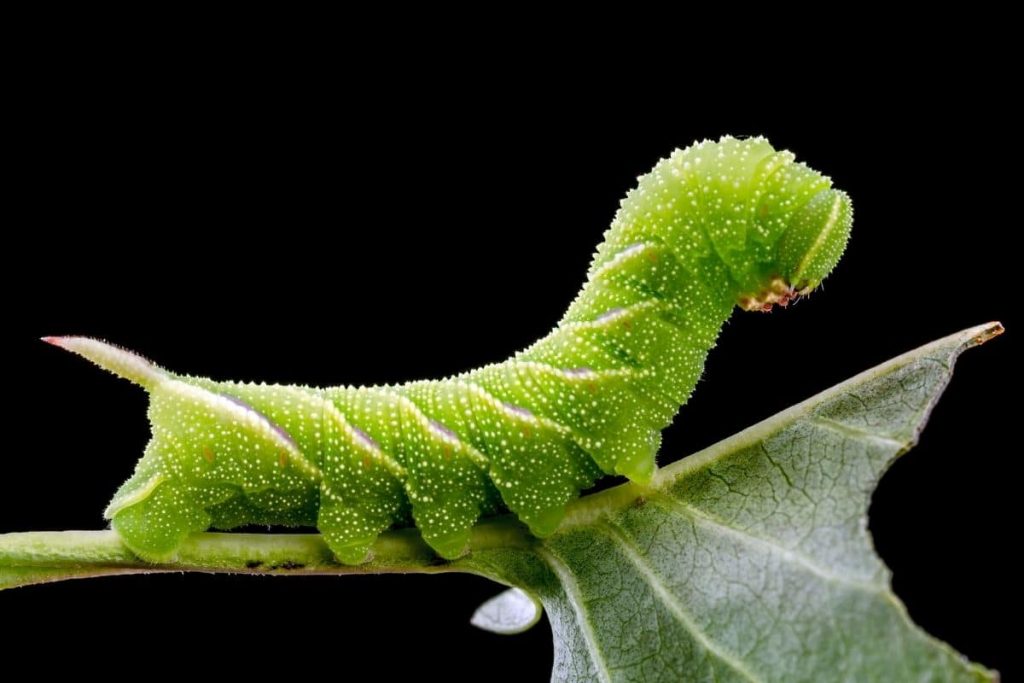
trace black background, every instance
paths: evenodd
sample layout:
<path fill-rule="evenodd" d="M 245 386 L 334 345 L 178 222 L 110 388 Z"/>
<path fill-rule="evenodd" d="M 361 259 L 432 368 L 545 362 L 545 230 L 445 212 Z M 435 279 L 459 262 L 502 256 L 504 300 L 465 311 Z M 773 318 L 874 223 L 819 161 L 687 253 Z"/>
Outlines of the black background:
<path fill-rule="evenodd" d="M 189 43 L 170 41 L 149 52 L 139 44 L 83 43 L 41 52 L 18 85 L 10 132 L 11 203 L 5 259 L 6 458 L 0 482 L 0 531 L 102 528 L 101 510 L 139 456 L 147 438 L 144 392 L 36 340 L 47 333 L 99 336 L 139 351 L 172 369 L 216 377 L 319 384 L 384 382 L 443 375 L 505 357 L 548 331 L 578 289 L 592 253 L 625 191 L 662 156 L 705 136 L 762 134 L 833 178 L 854 200 L 856 219 L 849 251 L 822 291 L 784 312 L 736 315 L 726 327 L 696 393 L 665 437 L 662 462 L 675 460 L 890 357 L 966 326 L 1001 318 L 1009 334 L 965 356 L 918 447 L 892 467 L 875 495 L 870 517 L 876 548 L 894 572 L 894 587 L 917 623 L 977 661 L 1007 670 L 1011 655 L 1000 643 L 1019 586 L 1009 554 L 1016 531 L 1014 427 L 1019 285 L 1009 263 L 1020 228 L 1018 113 L 1003 85 L 987 86 L 981 60 L 959 75 L 907 61 L 864 75 L 836 67 L 724 101 L 685 79 L 627 87 L 628 76 L 601 73 L 591 87 L 567 71 L 504 65 L 477 74 L 472 53 L 434 60 L 427 51 L 379 73 L 371 55 L 258 56 L 246 49 L 195 59 Z M 347 656 L 368 662 L 381 676 L 476 678 L 475 662 L 488 662 L 497 677 L 544 681 L 551 667 L 550 632 L 545 622 L 525 635 L 502 638 L 469 627 L 471 611 L 500 587 L 471 576 L 294 578 L 171 575 L 98 579 L 0 593 L 6 651 L 46 642 L 58 655 L 47 667 L 107 668 L 99 649 L 109 644 L 187 669 L 191 651 L 209 658 L 202 669 L 255 677 L 294 657 L 323 662 L 345 679 Z"/>

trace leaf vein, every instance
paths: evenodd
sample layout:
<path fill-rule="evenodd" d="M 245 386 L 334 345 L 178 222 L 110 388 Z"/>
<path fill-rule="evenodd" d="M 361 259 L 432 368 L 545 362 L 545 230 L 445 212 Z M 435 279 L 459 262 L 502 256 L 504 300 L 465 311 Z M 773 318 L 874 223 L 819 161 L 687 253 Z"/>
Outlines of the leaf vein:
<path fill-rule="evenodd" d="M 552 570 L 560 582 L 575 613 L 580 626 L 580 630 L 587 648 L 587 652 L 593 664 L 599 679 L 602 683 L 611 683 L 611 678 L 608 667 L 601 653 L 595 633 L 583 601 L 583 597 L 579 587 L 570 569 L 550 551 L 538 547 L 536 551 Z"/>
<path fill-rule="evenodd" d="M 813 424 L 853 439 L 878 443 L 901 450 L 908 446 L 908 442 L 884 436 L 841 422 L 821 416 L 813 416 L 808 419 Z"/>
<path fill-rule="evenodd" d="M 733 526 L 685 502 L 661 494 L 651 497 L 651 502 L 660 503 L 689 517 L 714 533 L 734 538 L 747 545 L 774 552 L 790 562 L 799 565 L 809 572 L 826 581 L 844 585 L 865 592 L 884 595 L 885 587 L 873 582 L 861 580 L 837 573 L 823 566 L 813 559 L 782 545 L 775 539 L 756 535 L 747 530 Z"/>
<path fill-rule="evenodd" d="M 699 645 L 708 653 L 752 682 L 761 683 L 761 679 L 748 669 L 740 660 L 713 641 L 710 637 L 696 622 L 693 617 L 665 584 L 650 564 L 634 546 L 622 530 L 609 520 L 594 525 L 619 546 L 622 553 L 638 570 L 681 625 L 690 632 Z"/>

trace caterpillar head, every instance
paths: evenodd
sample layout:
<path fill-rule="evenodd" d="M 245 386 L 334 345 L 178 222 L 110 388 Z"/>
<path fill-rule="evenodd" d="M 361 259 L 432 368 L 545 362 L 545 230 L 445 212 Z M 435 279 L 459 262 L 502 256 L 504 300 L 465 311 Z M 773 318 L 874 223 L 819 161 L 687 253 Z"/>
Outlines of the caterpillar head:
<path fill-rule="evenodd" d="M 740 307 L 748 310 L 770 311 L 774 305 L 786 306 L 791 301 L 815 289 L 837 264 L 845 248 L 851 231 L 853 214 L 851 201 L 846 193 L 833 189 L 826 189 L 819 192 L 799 210 L 794 213 L 787 228 L 777 242 L 774 265 L 766 283 L 762 281 L 760 290 L 740 297 Z"/>

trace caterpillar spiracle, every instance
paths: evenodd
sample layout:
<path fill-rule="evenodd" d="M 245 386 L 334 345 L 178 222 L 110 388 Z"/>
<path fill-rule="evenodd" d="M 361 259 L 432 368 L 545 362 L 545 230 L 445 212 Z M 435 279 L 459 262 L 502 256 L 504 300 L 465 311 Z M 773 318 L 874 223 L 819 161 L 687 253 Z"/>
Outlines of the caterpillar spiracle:
<path fill-rule="evenodd" d="M 88 337 L 48 337 L 44 340 L 82 356 L 149 391 L 152 437 L 132 476 L 117 491 L 104 514 L 126 545 L 144 560 L 167 561 L 189 533 L 252 524 L 315 526 L 341 563 L 363 563 L 378 535 L 390 527 L 416 524 L 426 542 L 444 559 L 465 553 L 471 528 L 482 515 L 511 510 L 537 536 L 549 535 L 564 517 L 566 505 L 604 474 L 618 474 L 640 483 L 652 478 L 661 433 L 695 388 L 706 356 L 734 307 L 767 311 L 815 288 L 837 263 L 851 233 L 852 209 L 848 195 L 832 188 L 830 179 L 796 161 L 792 152 L 774 150 L 766 139 L 725 139 L 696 143 L 663 159 L 627 194 L 594 257 L 583 288 L 552 332 L 510 359 L 440 380 L 414 381 L 396 385 L 320 388 L 221 381 L 172 373 L 131 352 Z"/>

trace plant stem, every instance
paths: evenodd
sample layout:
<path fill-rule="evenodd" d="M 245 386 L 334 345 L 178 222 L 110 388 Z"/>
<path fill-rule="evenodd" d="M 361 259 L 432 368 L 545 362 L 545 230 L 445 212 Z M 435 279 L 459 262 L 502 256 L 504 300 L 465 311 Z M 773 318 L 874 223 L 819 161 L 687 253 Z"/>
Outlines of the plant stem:
<path fill-rule="evenodd" d="M 439 557 L 424 543 L 416 530 L 391 531 L 381 536 L 373 547 L 370 561 L 355 567 L 337 563 L 319 534 L 197 533 L 185 540 L 172 563 L 154 564 L 143 561 L 132 553 L 112 530 L 8 533 L 0 536 L 0 589 L 69 579 L 125 574 L 141 574 L 190 571 L 233 573 L 307 575 L 386 573 L 435 573 L 466 570 Z M 486 522 L 473 529 L 469 552 L 499 547 L 527 547 L 534 541 L 528 532 L 512 518 L 506 517 Z"/>

